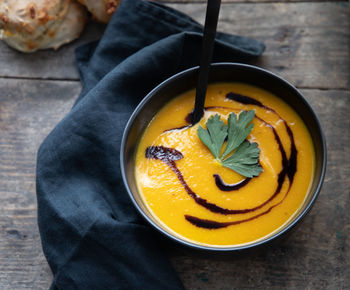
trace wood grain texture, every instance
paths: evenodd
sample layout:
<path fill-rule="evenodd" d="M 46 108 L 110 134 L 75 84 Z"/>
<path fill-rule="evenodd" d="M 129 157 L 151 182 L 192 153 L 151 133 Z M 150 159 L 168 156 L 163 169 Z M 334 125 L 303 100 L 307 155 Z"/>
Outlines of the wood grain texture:
<path fill-rule="evenodd" d="M 327 139 L 328 149 L 328 165 L 327 174 L 323 189 L 314 207 L 301 226 L 282 244 L 266 251 L 252 256 L 227 259 L 199 257 L 190 251 L 183 252 L 173 246 L 169 253 L 173 264 L 187 289 L 341 289 L 350 289 L 350 226 L 348 222 L 350 218 L 350 200 L 349 196 L 350 182 L 350 121 L 348 113 L 350 109 L 350 91 L 328 90 L 302 90 L 321 118 Z M 0 79 L 0 193 L 0 289 L 47 289 L 51 282 L 52 276 L 42 253 L 36 218 L 36 205 L 34 176 L 36 152 L 41 141 L 61 118 L 68 112 L 80 90 L 80 84 L 76 82 L 59 81 L 11 80 Z"/>
<path fill-rule="evenodd" d="M 80 84 L 76 82 L 52 82 L 0 79 L 0 224 L 0 289 L 48 289 L 52 279 L 50 271 L 42 253 L 41 244 L 37 226 L 35 183 L 35 175 L 36 153 L 39 146 L 43 139 L 69 110 L 80 89 Z"/>
<path fill-rule="evenodd" d="M 263 41 L 266 45 L 266 51 L 254 64 L 270 70 L 280 75 L 299 87 L 310 88 L 334 88 L 339 89 L 350 88 L 350 26 L 349 7 L 348 3 L 309 3 L 237 4 L 227 4 L 222 6 L 217 30 L 234 34 L 252 37 Z M 171 7 L 187 13 L 198 21 L 203 22 L 205 11 L 205 5 L 194 5 L 172 4 Z"/>
<path fill-rule="evenodd" d="M 314 88 L 327 88 L 342 89 L 350 87 L 350 65 L 349 61 L 350 47 L 350 27 L 349 4 L 345 2 L 329 2 L 325 3 L 251 3 L 223 4 L 220 16 L 219 29 L 225 32 L 254 37 L 266 43 L 266 50 L 264 55 L 254 63 L 281 75 L 293 83 L 301 87 Z M 102 26 L 91 24 L 79 41 L 67 45 L 55 52 L 51 50 L 43 51 L 28 55 L 17 52 L 7 47 L 4 43 L 0 43 L 0 77 L 42 78 L 51 79 L 67 79 L 78 80 L 78 74 L 75 66 L 73 50 L 77 45 L 99 37 L 102 32 Z M 180 10 L 192 16 L 198 21 L 203 22 L 205 10 L 205 3 L 199 4 L 171 4 L 170 6 Z"/>

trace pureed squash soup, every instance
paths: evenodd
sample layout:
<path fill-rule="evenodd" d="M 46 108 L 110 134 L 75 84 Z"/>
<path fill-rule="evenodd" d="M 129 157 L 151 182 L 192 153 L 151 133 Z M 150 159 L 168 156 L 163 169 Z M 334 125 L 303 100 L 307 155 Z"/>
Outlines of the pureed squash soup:
<path fill-rule="evenodd" d="M 315 153 L 310 135 L 303 121 L 291 107 L 271 93 L 251 85 L 240 83 L 216 83 L 208 85 L 204 116 L 198 124 L 191 126 L 190 122 L 196 90 L 191 90 L 180 95 L 169 102 L 158 112 L 146 129 L 141 139 L 136 153 L 135 170 L 136 181 L 139 192 L 145 204 L 156 219 L 173 234 L 189 241 L 204 245 L 227 246 L 235 246 L 254 242 L 273 234 L 292 218 L 303 204 L 311 186 L 315 167 Z M 246 140 L 251 143 L 255 142 L 260 150 L 258 162 L 262 170 L 259 175 L 251 178 L 245 177 L 233 170 L 222 165 L 198 136 L 199 125 L 206 129 L 206 123 L 211 116 L 218 115 L 226 124 L 229 114 L 233 112 L 237 115 L 254 109 L 253 128 Z"/>

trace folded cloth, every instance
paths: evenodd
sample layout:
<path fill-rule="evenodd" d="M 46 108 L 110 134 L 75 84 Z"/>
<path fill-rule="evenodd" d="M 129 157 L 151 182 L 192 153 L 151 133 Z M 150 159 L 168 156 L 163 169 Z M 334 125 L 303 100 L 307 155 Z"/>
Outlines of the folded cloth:
<path fill-rule="evenodd" d="M 83 86 L 82 92 L 75 105 L 70 112 L 49 135 L 39 149 L 37 165 L 37 184 L 38 220 L 44 253 L 53 272 L 54 278 L 51 289 L 183 289 L 182 284 L 159 246 L 159 236 L 140 218 L 129 199 L 122 181 L 119 160 L 120 146 L 123 130 L 134 108 L 151 89 L 170 76 L 180 71 L 198 64 L 202 37 L 202 26 L 184 14 L 159 4 L 138 0 L 123 0 L 113 17 L 100 41 L 77 48 L 76 56 Z M 265 45 L 255 40 L 239 36 L 217 33 L 213 61 L 246 61 L 261 54 Z"/>

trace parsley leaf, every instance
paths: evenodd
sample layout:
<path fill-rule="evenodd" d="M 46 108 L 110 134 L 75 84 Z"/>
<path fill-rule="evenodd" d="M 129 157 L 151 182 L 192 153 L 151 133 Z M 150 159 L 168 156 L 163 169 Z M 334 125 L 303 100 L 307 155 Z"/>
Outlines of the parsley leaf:
<path fill-rule="evenodd" d="M 219 118 L 221 117 L 217 114 L 214 116 L 210 117 L 206 124 L 207 128 L 207 130 L 206 130 L 201 127 L 199 127 L 198 131 L 198 135 L 199 137 L 202 141 L 209 149 L 215 157 L 215 158 L 219 158 L 220 151 L 223 144 L 227 136 L 227 126 L 223 124 L 225 123 Z"/>
<path fill-rule="evenodd" d="M 262 172 L 262 168 L 259 164 L 258 161 L 260 150 L 257 146 L 257 143 L 249 143 L 248 141 L 244 141 L 231 156 L 226 159 L 222 161 L 222 166 L 232 169 L 242 175 L 246 177 L 252 178 L 254 176 L 258 176 Z"/>
<path fill-rule="evenodd" d="M 252 130 L 254 124 L 250 124 L 247 128 L 247 126 L 253 119 L 255 114 L 256 113 L 252 110 L 246 111 L 241 112 L 237 120 L 235 113 L 230 113 L 228 120 L 228 138 L 225 150 L 222 156 L 224 158 L 241 144 L 245 140 Z"/>
<path fill-rule="evenodd" d="M 248 111 L 242 111 L 238 117 L 233 113 L 230 114 L 228 120 L 228 126 L 225 125 L 218 114 L 209 118 L 206 124 L 207 129 L 199 127 L 197 132 L 199 137 L 212 153 L 216 159 L 220 161 L 223 166 L 229 168 L 246 177 L 258 176 L 263 170 L 258 161 L 260 152 L 257 143 L 251 143 L 245 140 L 252 130 L 254 124 L 248 124 L 253 120 L 255 113 L 253 110 Z M 225 150 L 222 149 L 227 136 L 227 140 Z M 223 150 L 223 152 L 220 157 L 221 150 Z"/>

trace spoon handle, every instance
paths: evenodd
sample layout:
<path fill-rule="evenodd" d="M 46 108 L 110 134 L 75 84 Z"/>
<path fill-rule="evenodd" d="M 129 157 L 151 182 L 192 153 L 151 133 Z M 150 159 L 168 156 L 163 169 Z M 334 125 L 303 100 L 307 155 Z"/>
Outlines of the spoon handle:
<path fill-rule="evenodd" d="M 207 3 L 206 16 L 204 29 L 204 33 L 202 45 L 198 81 L 196 90 L 195 105 L 193 113 L 192 124 L 196 124 L 203 117 L 204 111 L 204 106 L 207 87 L 210 66 L 212 59 L 213 51 L 218 19 L 219 12 L 221 3 L 221 0 L 208 0 Z"/>

